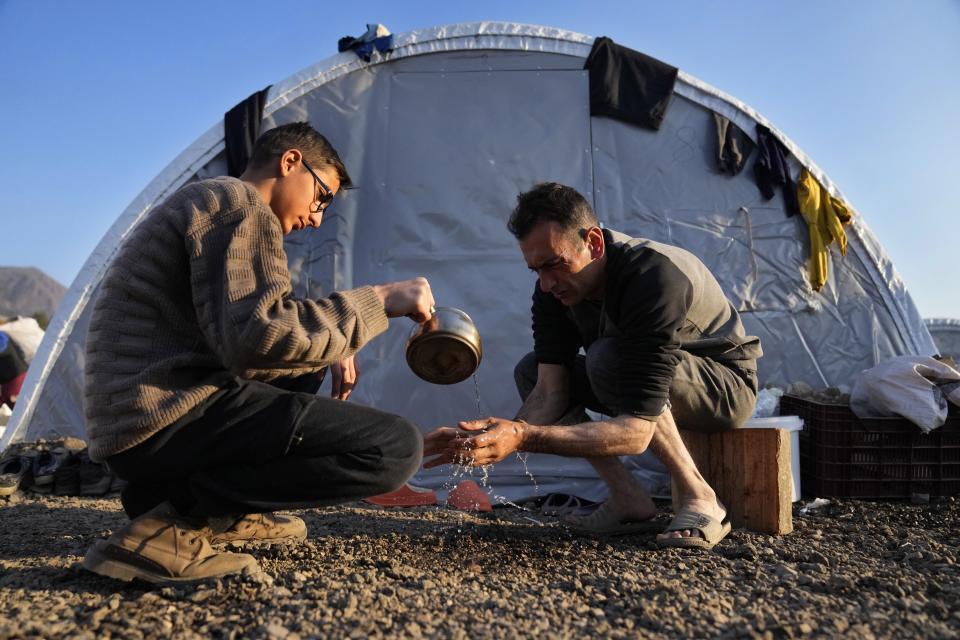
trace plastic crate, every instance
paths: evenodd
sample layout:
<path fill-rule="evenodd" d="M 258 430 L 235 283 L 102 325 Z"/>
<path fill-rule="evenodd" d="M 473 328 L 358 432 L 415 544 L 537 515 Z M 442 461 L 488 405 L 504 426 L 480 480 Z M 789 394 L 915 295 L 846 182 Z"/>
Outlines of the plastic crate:
<path fill-rule="evenodd" d="M 857 418 L 847 405 L 826 404 L 792 396 L 783 396 L 780 406 L 782 415 L 798 415 L 805 421 L 805 427 L 800 436 L 801 485 L 804 497 L 907 498 L 916 493 L 944 496 L 960 494 L 960 416 L 950 414 L 946 423 L 926 435 L 914 424 L 903 418 Z"/>

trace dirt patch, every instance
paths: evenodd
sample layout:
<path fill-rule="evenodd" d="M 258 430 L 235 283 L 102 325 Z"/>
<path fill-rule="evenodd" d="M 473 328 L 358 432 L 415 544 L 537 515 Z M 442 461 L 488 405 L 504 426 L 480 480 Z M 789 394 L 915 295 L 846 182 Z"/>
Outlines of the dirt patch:
<path fill-rule="evenodd" d="M 839 502 L 795 519 L 796 532 L 780 539 L 736 530 L 712 552 L 656 549 L 652 537 L 592 539 L 573 536 L 549 518 L 508 508 L 477 516 L 440 509 L 391 510 L 358 505 L 298 512 L 307 521 L 311 536 L 303 545 L 254 551 L 266 573 L 266 580 L 223 579 L 188 588 L 157 588 L 119 583 L 86 573 L 76 565 L 89 545 L 125 522 L 117 500 L 25 496 L 0 509 L 0 636 L 289 638 L 324 637 L 515 637 L 568 638 L 596 635 L 611 637 L 793 638 L 803 636 L 877 638 L 939 638 L 960 636 L 960 576 L 957 565 L 960 505 L 955 498 L 929 504 Z"/>

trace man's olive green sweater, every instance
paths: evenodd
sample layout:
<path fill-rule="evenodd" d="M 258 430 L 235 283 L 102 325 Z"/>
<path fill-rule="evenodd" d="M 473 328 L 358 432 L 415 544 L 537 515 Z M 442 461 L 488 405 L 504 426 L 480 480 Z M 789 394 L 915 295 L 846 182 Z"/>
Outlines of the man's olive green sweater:
<path fill-rule="evenodd" d="M 233 178 L 218 178 L 188 184 L 153 210 L 122 244 L 99 288 L 86 341 L 85 382 L 85 409 L 90 457 L 98 461 L 137 445 L 197 407 L 232 376 L 263 380 L 312 372 L 351 355 L 388 326 L 384 306 L 372 287 L 362 287 L 315 301 L 293 296 L 280 222 L 252 185 Z"/>

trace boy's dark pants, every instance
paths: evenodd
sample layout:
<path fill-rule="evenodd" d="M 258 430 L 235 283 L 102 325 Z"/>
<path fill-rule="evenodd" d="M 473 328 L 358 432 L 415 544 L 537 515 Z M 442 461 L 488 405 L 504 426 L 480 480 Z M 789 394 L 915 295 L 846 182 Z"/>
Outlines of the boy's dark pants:
<path fill-rule="evenodd" d="M 422 437 L 418 428 L 403 418 L 371 408 L 253 381 L 225 378 L 224 387 L 183 418 L 142 443 L 106 460 L 110 468 L 128 483 L 121 496 L 125 512 L 133 519 L 164 501 L 170 501 L 181 515 L 215 519 L 236 518 L 244 514 L 338 504 L 390 491 L 402 485 L 418 469 L 422 455 Z"/>

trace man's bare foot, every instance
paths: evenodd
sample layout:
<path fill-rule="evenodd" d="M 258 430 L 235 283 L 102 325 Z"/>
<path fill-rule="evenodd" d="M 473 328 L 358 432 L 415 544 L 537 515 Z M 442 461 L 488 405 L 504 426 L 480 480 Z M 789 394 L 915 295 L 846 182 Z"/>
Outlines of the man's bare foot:
<path fill-rule="evenodd" d="M 583 514 L 570 514 L 563 518 L 564 523 L 583 534 L 594 535 L 619 535 L 635 533 L 651 533 L 662 530 L 664 522 L 658 522 L 656 517 L 658 513 L 655 506 L 649 498 L 642 505 L 632 504 L 622 505 L 611 499 L 602 503 L 593 511 Z"/>
<path fill-rule="evenodd" d="M 638 521 L 645 521 L 656 517 L 658 513 L 657 507 L 649 495 L 644 492 L 629 495 L 623 494 L 612 495 L 603 503 L 603 507 L 623 520 Z"/>
<path fill-rule="evenodd" d="M 656 518 L 658 511 L 651 498 L 643 493 L 629 497 L 622 495 L 612 496 L 598 506 L 590 512 L 580 514 L 574 513 L 562 518 L 565 523 L 583 531 L 603 534 L 610 533 L 626 533 L 635 528 L 636 524 L 650 522 Z"/>
<path fill-rule="evenodd" d="M 727 511 L 723 504 L 717 498 L 709 499 L 692 498 L 687 500 L 681 500 L 674 508 L 676 515 L 685 510 L 706 515 L 720 522 L 726 517 Z M 681 531 L 673 531 L 660 534 L 657 537 L 658 540 L 664 540 L 672 538 L 695 537 L 701 537 L 700 531 L 686 529 Z"/>

